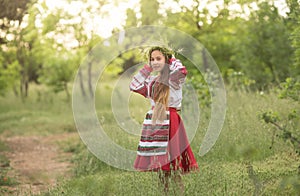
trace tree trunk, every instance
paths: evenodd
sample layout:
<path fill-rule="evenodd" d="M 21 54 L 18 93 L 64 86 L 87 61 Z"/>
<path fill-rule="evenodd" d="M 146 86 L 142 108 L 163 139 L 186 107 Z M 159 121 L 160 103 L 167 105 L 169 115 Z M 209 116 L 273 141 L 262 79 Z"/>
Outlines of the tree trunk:
<path fill-rule="evenodd" d="M 64 82 L 64 89 L 66 93 L 67 99 L 68 102 L 70 99 L 70 93 L 68 89 L 68 83 L 66 82 Z"/>
<path fill-rule="evenodd" d="M 14 95 L 17 97 L 19 97 L 19 95 L 16 85 L 14 85 L 13 88 Z"/>
<path fill-rule="evenodd" d="M 206 50 L 204 47 L 202 50 L 202 55 L 204 70 L 207 71 L 208 71 L 209 67 L 206 54 Z"/>
<path fill-rule="evenodd" d="M 28 95 L 29 83 L 29 82 L 27 78 L 26 79 L 24 84 L 25 88 L 25 96 L 27 99 Z"/>
<path fill-rule="evenodd" d="M 267 66 L 271 71 L 273 78 L 273 79 L 277 84 L 278 86 L 280 84 L 280 80 L 277 73 L 272 64 L 273 63 L 266 63 Z"/>
<path fill-rule="evenodd" d="M 22 100 L 24 101 L 26 97 L 27 98 L 28 96 L 28 92 L 29 84 L 28 79 L 23 70 L 21 73 L 20 88 L 20 95 Z"/>
<path fill-rule="evenodd" d="M 82 73 L 81 69 L 79 67 L 79 74 L 78 72 L 79 76 L 80 86 L 81 92 L 83 97 L 86 97 L 86 92 L 85 92 L 83 80 Z"/>
<path fill-rule="evenodd" d="M 89 92 L 92 99 L 94 96 L 93 90 L 91 82 L 92 82 L 92 70 L 91 72 L 92 68 L 92 64 L 89 60 L 88 67 L 88 82 Z"/>
<path fill-rule="evenodd" d="M 28 97 L 28 91 L 29 85 L 27 80 L 25 79 L 21 79 L 20 89 L 20 93 L 21 97 L 23 100 Z"/>
<path fill-rule="evenodd" d="M 20 96 L 22 100 L 24 99 L 24 95 L 23 84 L 23 76 L 21 76 L 20 85 Z"/>

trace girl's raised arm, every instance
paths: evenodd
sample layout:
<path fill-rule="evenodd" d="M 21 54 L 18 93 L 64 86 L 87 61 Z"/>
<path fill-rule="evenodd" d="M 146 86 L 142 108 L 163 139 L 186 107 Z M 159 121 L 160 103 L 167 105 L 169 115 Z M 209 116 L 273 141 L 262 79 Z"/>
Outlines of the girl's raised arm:
<path fill-rule="evenodd" d="M 134 92 L 138 93 L 146 97 L 148 96 L 147 85 L 146 87 L 145 81 L 148 77 L 152 71 L 152 68 L 150 66 L 146 65 L 144 65 L 144 67 L 135 75 L 134 76 L 130 84 L 130 90 Z"/>
<path fill-rule="evenodd" d="M 173 88 L 178 89 L 182 83 L 183 84 L 185 81 L 185 80 L 187 73 L 186 67 L 182 65 L 181 61 L 179 59 L 173 58 L 171 59 L 170 60 L 170 84 Z"/>

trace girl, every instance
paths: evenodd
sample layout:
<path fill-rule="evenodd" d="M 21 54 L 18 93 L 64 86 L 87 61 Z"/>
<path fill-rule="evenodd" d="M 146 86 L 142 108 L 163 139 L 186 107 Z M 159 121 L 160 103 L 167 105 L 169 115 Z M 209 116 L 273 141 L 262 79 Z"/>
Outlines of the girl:
<path fill-rule="evenodd" d="M 195 169 L 198 169 L 198 165 L 189 144 L 186 134 L 184 126 L 180 117 L 177 112 L 180 110 L 182 97 L 182 88 L 187 72 L 186 68 L 182 65 L 180 61 L 174 57 L 171 51 L 163 47 L 154 47 L 149 50 L 148 56 L 149 60 L 149 65 L 146 64 L 134 77 L 130 85 L 130 90 L 142 95 L 150 100 L 152 108 L 146 115 L 143 125 L 141 137 L 138 147 L 136 160 L 133 167 L 139 171 L 159 171 L 159 177 L 164 186 L 165 193 L 168 191 L 169 183 L 169 179 L 171 176 L 171 171 L 181 171 L 183 174 Z M 174 172 L 173 180 L 178 184 L 182 193 L 184 192 L 184 187 L 179 173 Z M 159 73 L 156 76 L 150 75 L 151 71 Z"/>

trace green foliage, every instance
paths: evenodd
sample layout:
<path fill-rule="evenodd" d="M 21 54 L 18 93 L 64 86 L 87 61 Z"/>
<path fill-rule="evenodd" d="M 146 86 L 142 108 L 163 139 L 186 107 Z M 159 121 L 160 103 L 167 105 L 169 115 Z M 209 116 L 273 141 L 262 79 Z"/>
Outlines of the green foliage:
<path fill-rule="evenodd" d="M 1 53 L 0 60 L 0 93 L 1 91 L 0 95 L 4 96 L 7 91 L 11 89 L 16 87 L 19 83 L 20 77 L 21 76 L 20 72 L 21 70 L 20 65 L 18 61 L 15 57 L 16 50 L 12 49 L 5 52 Z"/>
<path fill-rule="evenodd" d="M 107 68 L 107 71 L 115 76 L 123 73 L 133 66 L 137 65 L 137 64 L 145 61 L 141 60 L 141 56 L 139 50 L 137 49 L 132 49 L 134 50 L 126 51 L 120 54 L 120 56 L 113 60 Z M 134 70 L 130 70 L 132 71 L 128 73 L 131 74 Z M 134 39 L 136 38 L 131 38 Z"/>
<path fill-rule="evenodd" d="M 20 67 L 19 62 L 15 60 L 10 64 L 6 64 L 4 69 L 3 67 L 0 72 L 0 84 L 2 84 L 0 88 L 0 89 L 4 90 L 2 92 L 3 94 L 1 95 L 4 95 L 5 90 L 10 89 L 10 88 L 15 86 L 17 82 L 20 78 Z"/>
<path fill-rule="evenodd" d="M 126 15 L 127 17 L 125 26 L 128 27 L 136 27 L 138 24 L 138 20 L 136 16 L 136 13 L 131 9 L 127 9 L 126 13 L 127 13 Z"/>
<path fill-rule="evenodd" d="M 36 82 L 38 68 L 39 68 L 38 60 L 34 54 L 32 48 L 38 43 L 37 36 L 37 30 L 35 27 L 35 16 L 38 10 L 33 7 L 29 7 L 25 9 L 28 11 L 28 19 L 26 27 L 22 27 L 21 19 L 18 23 L 11 22 L 10 25 L 11 25 L 3 34 L 8 35 L 14 36 L 12 40 L 8 40 L 5 44 L 3 48 L 3 54 L 4 61 L 2 66 L 1 64 L 2 72 L 1 76 L 6 76 L 5 80 L 7 89 L 13 88 L 16 94 L 18 94 L 16 89 L 20 89 L 19 93 L 23 99 L 25 97 L 29 94 L 28 93 L 29 82 L 34 81 Z M 15 87 L 19 84 L 19 88 Z M 28 3 L 25 0 L 24 3 Z"/>
<path fill-rule="evenodd" d="M 199 74 L 192 74 L 192 72 L 190 78 L 189 76 L 186 83 L 188 83 L 185 85 L 189 85 L 190 82 L 194 88 L 195 89 L 197 93 L 198 101 L 199 101 L 201 106 L 204 107 L 209 107 L 211 103 L 211 100 L 210 91 L 206 82 L 205 81 L 204 77 Z"/>
<path fill-rule="evenodd" d="M 280 138 L 281 138 L 285 141 L 289 141 L 294 147 L 297 153 L 300 154 L 300 136 L 299 131 L 300 133 L 299 126 L 300 126 L 299 122 L 300 118 L 299 111 L 299 107 L 295 107 L 288 113 L 282 114 L 282 111 L 280 115 L 276 112 L 270 111 L 262 112 L 259 116 L 265 123 L 269 123 L 275 126 L 280 132 L 279 134 L 275 134 Z M 281 84 L 281 88 L 279 92 L 279 98 L 284 99 L 290 99 L 295 102 L 297 103 L 299 102 L 300 88 L 300 83 L 296 80 L 292 78 L 287 78 L 286 81 Z"/>
<path fill-rule="evenodd" d="M 283 190 L 287 189 L 291 189 L 294 194 L 296 195 L 300 193 L 300 180 L 299 173 L 298 175 L 290 176 L 283 179 L 280 185 L 280 189 Z"/>
<path fill-rule="evenodd" d="M 16 184 L 15 180 L 11 178 L 6 176 L 7 175 L 1 175 L 2 172 L 0 172 L 0 194 L 1 192 L 1 186 L 12 186 Z"/>
<path fill-rule="evenodd" d="M 285 141 L 290 141 L 292 145 L 293 145 L 296 151 L 296 152 L 300 154 L 300 141 L 299 128 L 298 130 L 299 125 L 298 120 L 299 122 L 300 117 L 296 110 L 292 110 L 287 116 L 286 118 L 280 121 L 280 117 L 277 113 L 270 111 L 260 113 L 260 117 L 265 123 L 269 123 L 273 125 L 281 132 L 275 135 L 282 139 Z"/>
<path fill-rule="evenodd" d="M 54 92 L 59 93 L 57 92 L 65 91 L 68 99 L 70 98 L 70 94 L 68 88 L 68 83 L 73 79 L 74 71 L 77 66 L 74 61 L 75 57 L 74 59 L 70 54 L 66 53 L 64 54 L 61 50 L 61 53 L 56 56 L 51 56 L 45 61 L 40 79 L 41 82 L 46 84 L 53 88 Z"/>
<path fill-rule="evenodd" d="M 292 46 L 294 50 L 293 57 L 293 64 L 292 69 L 294 71 L 290 74 L 294 77 L 299 77 L 300 71 L 300 26 L 299 28 L 300 20 L 300 2 L 296 0 L 287 0 L 288 8 L 289 6 L 290 11 L 288 15 L 288 18 L 287 25 L 291 26 L 290 27 L 290 34 L 291 46 Z"/>
<path fill-rule="evenodd" d="M 16 183 L 15 179 L 14 179 L 8 175 L 8 172 L 11 170 L 10 163 L 9 159 L 4 155 L 1 153 L 9 150 L 9 149 L 6 145 L 6 144 L 1 141 L 0 142 L 0 169 L 1 167 L 0 173 L 0 194 L 5 192 L 7 190 L 1 188 L 3 186 L 12 186 L 16 184 Z"/>
<path fill-rule="evenodd" d="M 295 101 L 300 101 L 300 82 L 294 78 L 288 78 L 285 80 L 286 81 L 281 83 L 281 89 L 279 94 L 279 98 L 289 98 Z"/>
<path fill-rule="evenodd" d="M 216 16 L 210 16 L 208 9 L 198 10 L 199 2 L 196 1 L 192 8 L 188 8 L 181 6 L 181 12 L 175 12 L 171 9 L 167 11 L 168 16 L 165 20 L 166 25 L 177 28 L 186 32 L 192 35 L 200 41 L 209 51 L 215 60 L 226 80 L 228 75 L 226 75 L 228 68 L 237 72 L 241 71 L 251 81 L 256 81 L 250 86 L 262 89 L 268 88 L 272 84 L 278 84 L 284 80 L 289 74 L 294 74 L 290 65 L 293 52 L 290 40 L 290 25 L 286 23 L 287 19 L 279 15 L 277 8 L 270 2 L 265 1 L 257 2 L 259 10 L 252 9 L 251 2 L 245 1 L 240 1 L 239 4 L 249 8 L 251 12 L 250 18 L 239 16 L 248 14 L 243 9 L 237 13 L 229 9 L 233 1 L 226 1 L 223 6 L 217 9 Z"/>
<path fill-rule="evenodd" d="M 224 74 L 226 79 L 227 86 L 228 86 L 230 90 L 238 91 L 240 90 L 244 91 L 248 91 L 251 90 L 251 86 L 252 88 L 254 84 L 255 86 L 255 81 L 246 76 L 243 72 L 239 71 L 236 71 L 232 69 L 227 69 L 226 73 Z"/>
<path fill-rule="evenodd" d="M 256 85 L 261 89 L 268 87 L 269 84 L 274 83 L 280 84 L 288 75 L 291 71 L 288 66 L 291 62 L 291 58 L 292 50 L 289 39 L 289 34 L 283 17 L 279 15 L 276 7 L 266 2 L 259 3 L 259 11 L 253 12 L 247 26 L 247 30 L 241 40 L 242 41 L 241 50 L 242 51 L 241 64 L 242 70 L 247 76 L 256 81 Z"/>
<path fill-rule="evenodd" d="M 262 119 L 267 123 L 275 123 L 279 120 L 278 113 L 275 113 L 271 111 L 266 111 L 268 112 L 262 112 L 264 113 L 260 114 L 260 118 Z"/>
<path fill-rule="evenodd" d="M 141 20 L 142 25 L 152 25 L 156 24 L 159 20 L 161 16 L 158 14 L 159 4 L 157 1 L 157 0 L 150 1 L 146 0 L 141 0 L 141 11 L 142 15 Z"/>
<path fill-rule="evenodd" d="M 33 2 L 32 0 L 25 0 L 21 1 L 13 0 L 1 0 L 0 3 L 0 7 L 2 8 L 0 14 L 0 19 L 6 19 L 9 21 L 14 21 L 16 20 L 20 22 L 21 20 L 22 22 L 23 17 L 25 14 L 27 10 L 29 4 Z M 10 25 L 8 21 L 7 23 L 1 25 L 4 26 L 8 26 Z"/>
<path fill-rule="evenodd" d="M 151 24 L 161 24 L 177 28 L 188 33 L 201 42 L 210 52 L 224 76 L 225 81 L 230 81 L 227 77 L 242 78 L 232 74 L 241 72 L 245 75 L 244 79 L 239 79 L 238 83 L 244 83 L 246 89 L 255 86 L 262 89 L 275 83 L 279 84 L 290 73 L 296 74 L 298 69 L 295 63 L 294 68 L 290 67 L 293 50 L 295 50 L 294 56 L 297 60 L 298 29 L 296 23 L 300 20 L 296 1 L 290 0 L 287 5 L 291 8 L 291 12 L 286 19 L 279 15 L 277 9 L 272 3 L 263 1 L 258 3 L 259 10 L 252 9 L 249 1 L 237 1 L 243 6 L 241 11 L 235 12 L 229 9 L 233 1 L 225 1 L 223 6 L 217 7 L 216 15 L 212 16 L 208 9 L 198 9 L 204 5 L 196 1 L 189 8 L 178 1 L 173 2 L 179 9 L 175 10 L 161 2 L 155 1 L 141 1 L 140 18 L 135 10 L 128 9 L 125 28 Z M 83 57 L 99 40 L 94 31 L 87 32 L 84 26 L 87 21 L 83 13 L 86 9 L 91 15 L 90 19 L 95 20 L 94 15 L 101 14 L 101 6 L 105 1 L 93 6 L 84 1 L 87 5 L 78 16 L 82 20 L 75 22 L 74 17 L 65 11 L 57 9 L 50 13 L 45 3 L 38 5 L 34 4 L 28 8 L 28 24 L 24 29 L 12 30 L 13 34 L 18 38 L 14 44 L 9 44 L 15 47 L 19 45 L 18 54 L 19 71 L 21 71 L 20 83 L 27 80 L 26 85 L 31 81 L 46 81 L 39 78 L 41 73 L 47 71 L 41 70 L 48 67 L 44 57 L 60 58 L 54 51 L 63 49 L 65 45 L 54 39 L 59 36 L 69 36 L 71 32 L 78 44 L 69 55 L 68 59 L 72 59 L 74 54 L 80 54 L 76 65 L 80 64 Z M 120 55 L 115 65 L 110 67 L 108 71 L 114 74 L 124 72 L 132 66 L 140 62 L 136 51 L 130 51 Z M 15 85 L 0 76 L 0 88 L 9 88 Z M 52 81 L 50 86 L 55 86 L 56 91 L 62 90 L 64 85 L 56 84 Z M 248 6 L 251 13 L 250 18 L 242 17 L 246 12 Z M 41 27 L 36 26 L 37 17 L 41 19 Z M 69 68 L 59 68 L 60 72 L 67 73 Z M 136 34 L 133 39 L 142 39 L 142 35 Z M 62 24 L 62 19 L 69 22 Z M 74 72 L 77 67 L 73 66 Z M 64 65 L 60 60 L 59 64 Z"/>
<path fill-rule="evenodd" d="M 52 15 L 52 13 L 47 16 L 43 21 L 43 26 L 42 33 L 45 34 L 46 34 L 50 32 L 56 31 L 57 26 L 60 19 L 61 12 L 59 9 L 58 13 L 54 14 L 54 12 Z"/>

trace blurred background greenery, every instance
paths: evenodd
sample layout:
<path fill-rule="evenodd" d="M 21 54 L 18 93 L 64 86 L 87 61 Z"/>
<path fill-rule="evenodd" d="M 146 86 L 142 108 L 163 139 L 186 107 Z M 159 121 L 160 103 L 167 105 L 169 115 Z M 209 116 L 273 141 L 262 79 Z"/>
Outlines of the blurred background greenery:
<path fill-rule="evenodd" d="M 228 83 L 232 82 L 231 78 L 244 76 L 240 80 L 240 85 L 248 86 L 253 89 L 266 90 L 273 86 L 277 86 L 288 77 L 299 79 L 300 62 L 299 39 L 299 4 L 298 0 L 238 1 L 234 0 L 218 1 L 186 1 L 172 0 L 163 2 L 158 0 L 150 1 L 143 0 L 137 1 L 95 1 L 91 0 L 73 1 L 28 1 L 14 1 L 2 0 L 0 20 L 1 27 L 0 42 L 0 60 L 1 64 L 0 79 L 0 89 L 2 94 L 12 89 L 16 96 L 23 98 L 29 97 L 28 90 L 32 84 L 43 84 L 50 87 L 56 92 L 65 91 L 67 98 L 71 94 L 67 84 L 71 83 L 79 65 L 92 47 L 112 34 L 127 28 L 145 25 L 163 25 L 176 28 L 191 35 L 205 46 L 215 60 L 223 75 L 224 80 Z M 132 66 L 140 62 L 140 54 L 135 51 L 127 51 L 119 56 L 115 61 L 113 67 L 110 71 L 115 74 L 120 74 Z M 188 69 L 197 69 L 191 65 Z"/>

